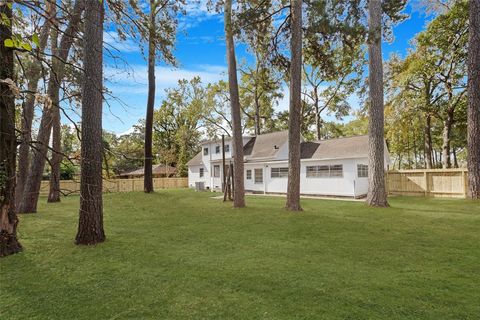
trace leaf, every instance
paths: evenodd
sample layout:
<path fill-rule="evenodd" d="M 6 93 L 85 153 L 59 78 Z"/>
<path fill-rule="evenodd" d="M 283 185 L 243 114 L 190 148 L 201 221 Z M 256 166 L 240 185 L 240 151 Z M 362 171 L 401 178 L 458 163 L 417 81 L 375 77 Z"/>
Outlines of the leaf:
<path fill-rule="evenodd" d="M 40 46 L 38 34 L 36 33 L 35 32 L 32 36 L 32 42 L 38 47 Z"/>
<path fill-rule="evenodd" d="M 27 42 L 23 42 L 22 44 L 21 42 L 21 47 L 26 50 L 28 51 L 32 51 L 32 46 Z"/>
<path fill-rule="evenodd" d="M 14 47 L 14 43 L 12 39 L 5 39 L 4 42 L 4 46 L 9 48 L 13 48 Z"/>

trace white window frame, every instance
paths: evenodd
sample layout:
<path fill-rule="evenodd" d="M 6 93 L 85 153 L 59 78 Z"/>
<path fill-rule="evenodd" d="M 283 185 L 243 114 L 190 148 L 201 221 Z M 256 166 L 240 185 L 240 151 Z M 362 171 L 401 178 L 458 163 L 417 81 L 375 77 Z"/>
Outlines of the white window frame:
<path fill-rule="evenodd" d="M 202 178 L 204 177 L 204 168 L 199 168 L 199 177 Z"/>
<path fill-rule="evenodd" d="M 272 179 L 281 178 L 287 178 L 288 176 L 288 167 L 274 167 L 276 168 L 271 168 L 271 177 Z"/>
<path fill-rule="evenodd" d="M 343 178 L 343 164 L 337 164 L 335 165 L 321 165 L 307 166 L 306 169 L 306 178 Z"/>
<path fill-rule="evenodd" d="M 248 180 L 252 180 L 252 171 L 251 169 L 247 169 L 246 172 L 246 179 Z"/>
<path fill-rule="evenodd" d="M 254 171 L 254 183 L 257 184 L 263 184 L 263 168 L 255 168 Z M 260 173 L 259 177 L 258 175 L 257 177 L 257 173 Z M 257 180 L 260 176 L 261 180 Z"/>
<path fill-rule="evenodd" d="M 364 164 L 357 164 L 357 177 L 360 178 L 368 178 L 368 165 Z"/>
<path fill-rule="evenodd" d="M 215 148 L 215 152 L 216 154 L 220 154 L 220 150 L 221 150 L 219 145 L 218 144 Z"/>
<path fill-rule="evenodd" d="M 208 147 L 204 147 L 203 150 L 203 154 L 204 156 L 208 155 L 209 152 Z"/>

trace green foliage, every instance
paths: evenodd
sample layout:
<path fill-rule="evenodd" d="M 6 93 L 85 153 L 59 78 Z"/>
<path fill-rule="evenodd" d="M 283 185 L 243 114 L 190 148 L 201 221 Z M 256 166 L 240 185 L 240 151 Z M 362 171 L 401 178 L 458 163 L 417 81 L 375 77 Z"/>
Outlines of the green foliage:
<path fill-rule="evenodd" d="M 394 54 L 388 63 L 387 72 L 387 88 L 388 97 L 386 113 L 386 134 L 390 149 L 394 154 L 399 165 L 408 168 L 424 167 L 425 129 L 425 118 L 432 117 L 430 133 L 433 141 L 432 149 L 440 151 L 446 144 L 455 157 L 457 152 L 462 153 L 466 147 L 466 75 L 467 44 L 468 38 L 468 6 L 466 1 L 456 1 L 451 4 L 450 10 L 438 15 L 427 27 L 425 31 L 418 34 L 414 42 L 415 46 L 403 60 Z M 448 122 L 453 122 L 451 132 L 446 131 L 445 127 Z"/>
<path fill-rule="evenodd" d="M 60 179 L 63 180 L 72 180 L 77 172 L 77 168 L 79 168 L 69 161 L 65 161 L 65 160 L 61 162 L 60 167 Z"/>
<path fill-rule="evenodd" d="M 412 197 L 392 197 L 389 201 L 392 207 L 371 209 L 360 202 L 302 199 L 303 213 L 295 215 L 285 214 L 283 198 L 250 196 L 247 200 L 249 205 L 239 213 L 232 211 L 231 204 L 211 199 L 212 193 L 198 193 L 188 190 L 165 190 L 148 195 L 141 192 L 104 195 L 105 227 L 108 231 L 108 240 L 95 248 L 74 246 L 73 240 L 78 220 L 78 196 L 70 196 L 53 205 L 41 198 L 38 215 L 23 215 L 18 234 L 26 251 L 1 260 L 0 319 L 11 319 L 247 319 L 475 319 L 480 313 L 479 273 L 480 257 L 480 213 L 478 201 L 429 199 Z M 101 297 L 102 308 L 92 297 Z"/>
<path fill-rule="evenodd" d="M 170 164 L 176 166 L 178 176 L 187 176 L 187 168 L 186 163 L 198 152 L 201 135 L 200 129 L 205 112 L 204 99 L 205 101 L 205 91 L 198 76 L 190 80 L 180 80 L 177 87 L 166 91 L 167 95 L 159 109 L 155 110 L 153 123 L 154 129 L 154 146 L 158 151 L 160 158 L 160 162 Z"/>

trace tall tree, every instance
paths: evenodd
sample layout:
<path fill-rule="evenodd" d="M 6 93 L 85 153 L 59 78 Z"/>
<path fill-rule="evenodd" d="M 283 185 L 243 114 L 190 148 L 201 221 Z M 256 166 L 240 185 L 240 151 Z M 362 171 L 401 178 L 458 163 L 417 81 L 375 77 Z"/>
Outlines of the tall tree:
<path fill-rule="evenodd" d="M 367 197 L 367 202 L 370 206 L 381 207 L 387 207 L 388 205 L 386 188 L 385 183 L 385 168 L 384 163 L 385 159 L 384 140 L 384 103 L 383 80 L 383 68 L 381 44 L 382 36 L 382 4 L 380 0 L 369 0 L 368 6 L 369 16 L 369 37 L 368 41 L 369 67 L 369 171 L 368 175 L 369 185 Z"/>
<path fill-rule="evenodd" d="M 59 104 L 53 106 L 53 102 L 58 101 L 60 87 L 65 71 L 65 60 L 66 62 L 80 22 L 81 14 L 84 8 L 84 0 L 76 0 L 67 27 L 63 33 L 58 50 L 58 56 L 53 56 L 50 76 L 47 89 L 47 94 L 50 98 L 44 107 L 41 121 L 35 144 L 30 173 L 26 181 L 23 195 L 18 212 L 23 213 L 35 213 L 37 210 L 37 206 L 42 177 L 47 155 L 51 132 L 53 112 L 54 108 L 59 108 Z"/>
<path fill-rule="evenodd" d="M 302 210 L 300 204 L 300 177 L 301 157 L 300 156 L 302 100 L 301 96 L 302 80 L 302 0 L 291 0 L 290 5 L 291 33 L 290 48 L 291 52 L 290 75 L 289 127 L 288 141 L 289 153 L 289 165 L 287 194 L 286 209 L 292 211 L 298 211 Z"/>
<path fill-rule="evenodd" d="M 227 53 L 228 74 L 231 110 L 231 115 L 233 134 L 234 170 L 234 208 L 240 208 L 245 207 L 244 172 L 244 162 L 243 143 L 241 117 L 241 110 L 237 74 L 234 38 L 234 31 L 232 21 L 232 0 L 224 0 L 224 18 Z"/>
<path fill-rule="evenodd" d="M 47 201 L 51 203 L 60 201 L 60 165 L 62 160 L 61 145 L 61 128 L 60 105 L 60 95 L 58 90 L 51 97 L 53 106 L 57 106 L 52 111 L 52 154 L 50 162 L 51 168 L 49 186 L 49 192 Z M 54 56 L 59 56 L 58 47 L 58 31 L 53 29 L 51 39 L 51 51 Z"/>
<path fill-rule="evenodd" d="M 156 87 L 155 82 L 155 60 L 156 51 L 155 47 L 156 33 L 155 19 L 157 2 L 154 0 L 150 0 L 150 8 L 148 30 L 148 95 L 146 117 L 145 137 L 144 170 L 144 192 L 149 193 L 153 192 L 153 174 L 152 170 L 153 160 L 152 146 L 153 124 L 153 118 L 155 98 L 155 91 Z"/>
<path fill-rule="evenodd" d="M 469 0 L 469 36 L 468 59 L 468 133 L 468 156 L 467 160 L 468 172 L 468 197 L 475 199 L 480 199 L 480 0 Z"/>
<path fill-rule="evenodd" d="M 153 158 L 152 144 L 153 130 L 153 122 L 155 99 L 155 66 L 157 59 L 172 65 L 176 65 L 176 61 L 172 51 L 176 41 L 177 18 L 178 12 L 183 12 L 182 7 L 186 4 L 184 0 L 150 0 L 146 1 L 134 0 L 110 0 L 111 9 L 116 13 L 117 30 L 123 40 L 127 35 L 135 39 L 139 39 L 143 50 L 143 44 L 147 45 L 148 75 L 148 95 L 146 111 L 144 146 L 144 191 L 147 193 L 153 192 L 153 176 L 152 172 Z"/>
<path fill-rule="evenodd" d="M 17 230 L 18 220 L 15 211 L 16 140 L 15 131 L 15 98 L 12 86 L 16 86 L 13 82 L 14 75 L 13 47 L 7 47 L 5 42 L 12 39 L 12 1 L 4 1 L 0 3 L 0 16 L 2 16 L 2 21 L 0 21 L 0 257 L 16 253 L 23 249 L 17 238 Z"/>
<path fill-rule="evenodd" d="M 85 6 L 84 59 L 84 73 L 82 91 L 82 126 L 81 135 L 82 139 L 81 148 L 81 174 L 79 222 L 75 243 L 81 245 L 92 245 L 105 241 L 103 222 L 102 177 L 103 140 L 102 136 L 103 72 L 103 38 L 104 6 L 103 1 L 86 1 Z"/>
<path fill-rule="evenodd" d="M 28 72 L 26 75 L 27 79 L 27 89 L 28 93 L 22 109 L 21 122 L 21 139 L 18 154 L 18 165 L 16 186 L 15 193 L 16 208 L 18 208 L 22 199 L 26 181 L 29 173 L 30 161 L 30 149 L 32 124 L 34 116 L 35 99 L 35 94 L 38 89 L 38 85 L 42 75 L 42 66 L 37 59 L 43 55 L 47 44 L 52 24 L 52 20 L 56 14 L 56 4 L 48 0 L 46 11 L 46 19 L 39 31 L 39 40 L 38 46 L 35 51 L 37 57 L 31 60 L 27 68 Z"/>

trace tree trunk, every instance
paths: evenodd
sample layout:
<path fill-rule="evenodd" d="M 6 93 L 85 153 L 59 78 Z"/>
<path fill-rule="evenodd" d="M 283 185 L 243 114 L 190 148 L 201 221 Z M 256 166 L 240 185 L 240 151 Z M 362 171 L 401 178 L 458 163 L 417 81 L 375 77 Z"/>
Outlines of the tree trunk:
<path fill-rule="evenodd" d="M 301 163 L 300 155 L 302 102 L 301 100 L 302 68 L 302 0 L 290 0 L 291 10 L 291 44 L 290 87 L 289 116 L 289 132 L 288 136 L 289 156 L 289 166 L 288 179 L 286 209 L 290 211 L 301 211 L 300 198 L 300 171 Z"/>
<path fill-rule="evenodd" d="M 237 75 L 236 59 L 235 54 L 235 47 L 233 35 L 232 16 L 232 5 L 231 0 L 225 0 L 224 5 L 224 17 L 227 53 L 229 90 L 230 94 L 233 141 L 233 158 L 234 162 L 233 167 L 233 179 L 232 183 L 235 187 L 233 191 L 233 204 L 234 208 L 240 208 L 245 207 L 244 173 L 244 160 L 243 143 L 240 108 L 239 93 Z"/>
<path fill-rule="evenodd" d="M 23 197 L 17 212 L 24 213 L 35 213 L 37 210 L 37 206 L 43 171 L 44 170 L 52 126 L 53 108 L 58 108 L 59 106 L 51 105 L 47 103 L 44 107 L 38 134 L 34 149 L 31 168 L 26 182 Z M 47 93 L 53 102 L 56 95 L 59 95 L 60 83 L 63 77 L 65 69 L 65 62 L 73 42 L 75 33 L 80 21 L 81 14 L 84 8 L 84 0 L 76 0 L 71 19 L 62 37 L 59 48 L 59 56 L 52 59 L 52 69 L 51 76 L 48 83 Z"/>
<path fill-rule="evenodd" d="M 28 92 L 25 103 L 23 106 L 21 122 L 21 140 L 18 153 L 18 161 L 17 180 L 15 192 L 15 199 L 16 203 L 15 207 L 18 208 L 22 199 L 26 181 L 29 173 L 30 161 L 30 150 L 32 123 L 33 122 L 35 102 L 35 93 L 38 89 L 38 83 L 42 75 L 42 65 L 39 63 L 33 63 L 28 70 L 28 83 L 27 88 Z M 40 30 L 39 43 L 37 51 L 39 55 L 43 54 L 48 41 L 48 37 L 50 32 L 51 22 L 47 20 Z M 56 5 L 48 2 L 47 15 L 49 18 L 53 18 L 56 13 Z"/>
<path fill-rule="evenodd" d="M 468 188 L 467 193 L 469 198 L 476 199 L 480 199 L 480 0 L 470 0 L 470 9 L 469 16 L 470 20 L 469 29 L 468 75 L 468 131 L 467 135 L 468 145 L 467 165 L 468 171 Z"/>
<path fill-rule="evenodd" d="M 52 122 L 53 122 L 52 131 L 52 147 L 51 168 L 51 173 L 50 177 L 48 201 L 50 203 L 56 202 L 60 202 L 60 165 L 62 160 L 61 139 L 60 108 L 54 108 Z M 59 105 L 59 101 L 57 101 L 52 105 Z"/>
<path fill-rule="evenodd" d="M 317 140 L 321 140 L 321 130 L 322 124 L 320 114 L 320 109 L 318 95 L 318 87 L 315 86 L 314 89 L 314 98 L 315 116 L 316 136 Z"/>
<path fill-rule="evenodd" d="M 155 13 L 156 9 L 155 5 L 155 1 L 151 0 L 150 3 L 150 19 L 148 59 L 148 94 L 145 129 L 144 172 L 144 192 L 149 193 L 153 192 L 153 175 L 152 171 L 153 161 L 152 146 L 153 124 L 153 120 L 155 97 L 155 41 Z"/>
<path fill-rule="evenodd" d="M 81 168 L 80 205 L 78 231 L 76 237 L 76 244 L 91 245 L 105 241 L 103 225 L 102 178 L 103 137 L 102 130 L 102 114 L 103 64 L 103 38 L 104 4 L 100 1 L 86 1 L 85 8 L 84 54 L 84 78 L 82 94 L 82 126 L 81 135 L 82 139 L 81 146 Z"/>
<path fill-rule="evenodd" d="M 424 135 L 425 147 L 424 145 L 425 151 L 424 149 L 425 155 L 425 165 L 427 169 L 431 169 L 433 167 L 432 156 L 432 147 L 431 126 L 431 116 L 430 114 L 426 114 L 426 121 L 424 131 Z"/>
<path fill-rule="evenodd" d="M 457 155 L 456 148 L 453 148 L 452 151 L 452 153 L 454 161 L 454 168 L 459 168 L 458 160 Z"/>
<path fill-rule="evenodd" d="M 370 101 L 369 116 L 369 173 L 368 177 L 369 183 L 367 198 L 367 202 L 370 206 L 379 207 L 388 207 L 387 195 L 386 191 L 385 182 L 384 149 L 384 104 L 383 81 L 383 70 L 381 45 L 382 33 L 381 23 L 382 17 L 382 9 L 380 0 L 370 0 L 368 5 L 369 9 L 369 28 L 370 36 L 368 45 L 369 63 L 369 97 Z"/>
<path fill-rule="evenodd" d="M 49 187 L 49 193 L 47 201 L 50 203 L 56 202 L 60 202 L 60 164 L 62 160 L 61 149 L 61 128 L 60 105 L 59 90 L 52 92 L 50 98 L 52 101 L 52 154 L 50 162 L 51 168 Z M 53 55 L 59 56 L 58 47 L 58 31 L 53 29 L 51 39 L 51 50 Z"/>
<path fill-rule="evenodd" d="M 0 82 L 0 258 L 9 255 L 22 251 L 22 247 L 17 238 L 16 232 L 18 221 L 15 211 L 15 186 L 16 164 L 16 147 L 15 124 L 15 98 L 11 89 L 8 84 Z M 3 80 L 9 79 L 14 80 L 14 74 L 13 49 L 4 46 L 4 40 L 12 38 L 12 11 L 9 6 L 13 4 L 13 2 L 0 3 L 0 15 L 10 21 L 8 25 L 5 23 L 0 23 L 0 79 Z"/>
<path fill-rule="evenodd" d="M 255 88 L 255 98 L 254 96 L 255 104 L 255 113 L 254 117 L 255 127 L 255 136 L 257 136 L 261 134 L 261 130 L 260 109 L 260 104 L 258 95 L 257 88 Z M 258 85 L 257 83 L 256 86 Z"/>
<path fill-rule="evenodd" d="M 451 113 L 450 110 L 447 114 L 447 117 L 444 122 L 443 132 L 442 137 L 443 141 L 442 148 L 442 166 L 444 169 L 447 168 L 451 168 L 450 144 L 451 140 L 451 131 L 453 123 L 453 110 Z"/>

